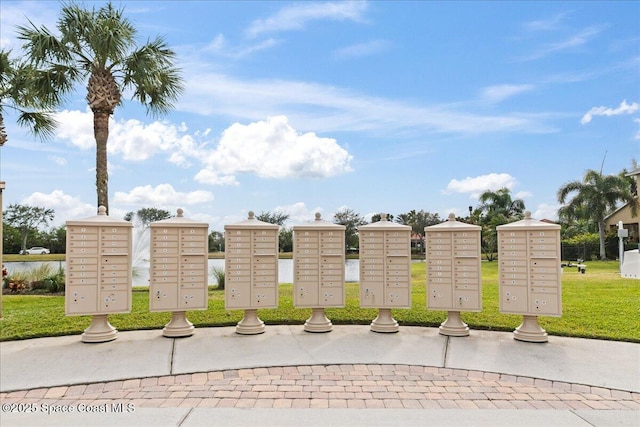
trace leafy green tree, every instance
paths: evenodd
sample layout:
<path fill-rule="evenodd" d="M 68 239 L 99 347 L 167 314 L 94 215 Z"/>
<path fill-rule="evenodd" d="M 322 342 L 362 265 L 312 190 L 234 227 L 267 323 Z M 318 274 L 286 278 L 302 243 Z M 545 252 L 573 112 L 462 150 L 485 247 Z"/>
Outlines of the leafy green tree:
<path fill-rule="evenodd" d="M 17 123 L 21 126 L 27 127 L 34 136 L 47 140 L 53 136 L 56 125 L 51 109 L 60 103 L 62 94 L 67 90 L 64 84 L 64 79 L 61 81 L 56 70 L 45 72 L 34 67 L 22 61 L 11 59 L 9 51 L 0 50 L 0 147 L 6 143 L 7 139 L 4 122 L 4 114 L 6 110 L 12 110 L 18 113 Z"/>
<path fill-rule="evenodd" d="M 372 223 L 378 222 L 381 221 L 382 217 L 382 213 L 380 213 L 372 215 L 371 222 Z M 392 214 L 386 214 L 387 216 L 387 221 L 393 221 L 394 217 Z"/>
<path fill-rule="evenodd" d="M 345 243 L 347 251 L 351 248 L 358 248 L 359 244 L 358 227 L 367 224 L 366 220 L 358 213 L 353 210 L 348 208 L 344 208 L 333 215 L 333 223 L 334 223 L 346 226 L 345 233 Z"/>
<path fill-rule="evenodd" d="M 42 245 L 48 247 L 51 251 L 51 253 L 66 253 L 66 226 L 62 225 L 62 226 L 52 228 L 51 230 L 42 233 L 41 239 Z"/>
<path fill-rule="evenodd" d="M 2 238 L 3 242 L 2 249 L 4 254 L 18 254 L 21 250 L 22 241 L 20 231 L 16 228 L 3 221 L 2 228 L 3 226 L 3 231 Z"/>
<path fill-rule="evenodd" d="M 27 238 L 31 232 L 36 232 L 42 226 L 47 226 L 54 217 L 54 210 L 45 208 L 26 205 L 14 204 L 10 204 L 3 213 L 4 220 L 10 225 L 14 227 L 20 232 L 21 240 L 21 250 L 24 251 L 27 245 Z"/>
<path fill-rule="evenodd" d="M 289 219 L 290 215 L 280 212 L 262 212 L 256 216 L 258 220 L 269 223 L 278 225 L 280 227 L 279 232 L 279 250 L 283 252 L 288 252 L 292 251 L 292 231 L 285 228 L 284 223 Z M 285 250 L 285 248 L 289 248 L 291 250 Z"/>
<path fill-rule="evenodd" d="M 511 194 L 509 189 L 505 187 L 494 192 L 492 191 L 486 191 L 481 194 L 479 198 L 480 204 L 480 208 L 483 212 L 484 216 L 492 217 L 501 216 L 506 220 L 505 223 L 510 222 L 514 220 L 518 220 L 523 218 L 525 207 L 524 201 L 520 199 L 512 199 Z"/>
<path fill-rule="evenodd" d="M 145 106 L 148 113 L 157 116 L 165 114 L 173 108 L 172 104 L 183 90 L 182 79 L 179 70 L 173 64 L 175 53 L 168 48 L 163 38 L 159 37 L 140 46 L 136 42 L 136 29 L 130 21 L 123 16 L 123 9 L 116 9 L 110 2 L 98 9 L 87 10 L 74 3 L 64 5 L 57 23 L 59 37 L 43 26 L 39 28 L 32 24 L 18 27 L 18 37 L 24 42 L 23 47 L 30 64 L 49 73 L 56 73 L 59 82 L 55 88 L 70 89 L 75 84 L 88 82 L 86 100 L 93 113 L 96 148 L 96 171 L 97 205 L 109 209 L 108 194 L 107 146 L 109 132 L 109 118 L 122 101 L 122 92 L 131 91 L 133 98 Z"/>
<path fill-rule="evenodd" d="M 593 170 L 587 170 L 582 181 L 572 181 L 561 186 L 557 193 L 557 200 L 563 205 L 559 211 L 559 216 L 564 218 L 581 219 L 588 219 L 598 226 L 600 245 L 600 260 L 606 260 L 605 224 L 604 218 L 611 212 L 617 208 L 619 202 L 628 203 L 633 216 L 637 216 L 638 206 L 638 199 L 632 193 L 628 181 L 619 175 L 604 175 L 600 172 Z"/>
<path fill-rule="evenodd" d="M 127 221 L 137 221 L 141 226 L 143 230 L 148 228 L 152 222 L 158 221 L 170 218 L 173 216 L 169 213 L 171 212 L 162 209 L 154 208 L 142 208 L 134 213 L 133 211 L 127 212 L 123 218 Z"/>
<path fill-rule="evenodd" d="M 264 211 L 255 217 L 255 218 L 261 221 L 269 223 L 278 225 L 283 228 L 285 222 L 290 218 L 291 215 L 280 212 L 264 212 Z"/>
<path fill-rule="evenodd" d="M 417 235 L 422 239 L 424 236 L 424 228 L 430 226 L 443 222 L 438 213 L 433 214 L 422 210 L 418 211 L 412 210 L 408 212 L 398 215 L 395 221 L 400 224 L 411 226 L 412 230 L 412 234 Z"/>
<path fill-rule="evenodd" d="M 480 204 L 475 212 L 479 212 L 478 223 L 482 228 L 482 249 L 488 261 L 492 261 L 496 259 L 497 249 L 497 234 L 496 227 L 504 224 L 522 219 L 525 208 L 525 204 L 523 200 L 519 199 L 512 199 L 509 188 L 502 188 L 496 191 L 486 191 L 481 194 L 479 198 Z"/>
<path fill-rule="evenodd" d="M 281 228 L 279 235 L 279 248 L 280 252 L 293 252 L 293 228 Z"/>
<path fill-rule="evenodd" d="M 218 231 L 214 231 L 209 234 L 208 239 L 208 244 L 209 252 L 225 252 L 225 240 L 224 233 Z"/>

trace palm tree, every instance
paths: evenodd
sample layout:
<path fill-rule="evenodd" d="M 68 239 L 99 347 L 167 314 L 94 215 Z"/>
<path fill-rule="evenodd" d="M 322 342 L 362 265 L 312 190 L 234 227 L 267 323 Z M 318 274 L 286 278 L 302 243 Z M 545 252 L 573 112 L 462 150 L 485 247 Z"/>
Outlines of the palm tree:
<path fill-rule="evenodd" d="M 57 84 L 64 83 L 55 72 L 45 72 L 23 62 L 11 59 L 9 51 L 0 50 L 0 147 L 7 142 L 7 136 L 4 124 L 4 114 L 7 109 L 15 110 L 18 114 L 17 121 L 19 125 L 27 127 L 34 136 L 47 140 L 53 136 L 56 122 L 50 110 L 61 102 L 60 96 L 68 89 Z"/>
<path fill-rule="evenodd" d="M 581 216 L 586 217 L 598 225 L 600 244 L 600 259 L 606 260 L 605 243 L 605 225 L 604 218 L 612 211 L 616 209 L 619 202 L 629 203 L 633 217 L 637 215 L 638 201 L 631 192 L 627 181 L 618 175 L 605 175 L 594 170 L 587 170 L 582 181 L 572 181 L 563 185 L 557 192 L 557 200 L 562 204 L 568 203 L 560 209 L 560 213 L 563 217 L 577 219 Z M 568 201 L 570 195 L 574 196 Z"/>
<path fill-rule="evenodd" d="M 39 28 L 32 24 L 18 27 L 18 38 L 24 41 L 23 47 L 31 63 L 37 67 L 43 67 L 47 70 L 57 70 L 66 80 L 67 85 L 88 80 L 86 99 L 93 113 L 94 131 L 96 142 L 96 172 L 97 204 L 108 209 L 107 143 L 109 132 L 109 119 L 117 106 L 121 105 L 123 91 L 130 89 L 133 93 L 132 98 L 143 104 L 154 117 L 165 114 L 173 108 L 172 104 L 183 90 L 180 70 L 172 65 L 176 54 L 167 47 L 162 36 L 139 47 L 135 41 L 136 30 L 130 21 L 123 16 L 123 9 L 115 9 L 110 2 L 99 9 L 86 10 L 72 3 L 63 6 L 57 25 L 60 36 L 56 36 L 43 26 Z"/>
<path fill-rule="evenodd" d="M 482 193 L 479 198 L 480 204 L 481 202 L 480 208 L 486 215 L 491 217 L 500 216 L 504 217 L 506 223 L 514 219 L 521 219 L 525 208 L 524 200 L 518 199 L 512 199 L 509 188 L 504 187 L 494 192 L 489 190 Z"/>
<path fill-rule="evenodd" d="M 480 204 L 476 211 L 478 214 L 478 224 L 482 226 L 482 250 L 484 251 L 488 261 L 494 260 L 497 252 L 497 234 L 496 227 L 517 220 L 522 219 L 525 208 L 524 200 L 518 199 L 512 199 L 509 188 L 504 187 L 494 192 L 489 190 L 482 193 L 479 198 Z"/>

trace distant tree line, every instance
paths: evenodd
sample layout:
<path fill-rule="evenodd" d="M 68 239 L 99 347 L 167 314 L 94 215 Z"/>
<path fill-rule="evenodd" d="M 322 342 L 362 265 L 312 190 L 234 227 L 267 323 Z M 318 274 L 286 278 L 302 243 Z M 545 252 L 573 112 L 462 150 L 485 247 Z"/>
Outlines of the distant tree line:
<path fill-rule="evenodd" d="M 638 212 L 638 198 L 635 180 L 625 168 L 617 175 L 605 175 L 593 170 L 587 170 L 582 180 L 569 182 L 561 186 L 557 193 L 558 200 L 562 205 L 558 212 L 561 228 L 563 259 L 616 258 L 618 240 L 615 232 L 604 228 L 604 218 L 623 203 L 628 205 L 635 216 Z M 28 205 L 12 204 L 3 213 L 4 253 L 17 253 L 31 246 L 45 246 L 53 253 L 65 253 L 66 237 L 65 225 L 45 230 L 54 217 L 53 209 Z M 497 259 L 497 226 L 520 220 L 524 217 L 525 203 L 521 199 L 513 198 L 508 188 L 502 188 L 495 191 L 486 191 L 480 195 L 478 206 L 469 206 L 469 215 L 455 219 L 482 227 L 482 251 L 486 259 L 490 261 Z M 439 215 L 422 210 L 413 210 L 396 215 L 386 213 L 387 220 L 412 227 L 412 250 L 419 252 L 424 252 L 424 228 L 443 222 Z M 346 252 L 356 252 L 359 247 L 358 228 L 368 223 L 362 215 L 350 208 L 343 208 L 332 216 L 332 223 L 344 225 L 346 229 L 345 248 Z M 285 226 L 291 215 L 281 212 L 264 211 L 255 217 L 261 221 L 276 224 L 280 227 L 279 246 L 281 252 L 293 252 L 293 228 Z M 124 219 L 146 228 L 150 223 L 173 217 L 170 211 L 149 207 L 126 213 Z M 208 238 L 209 252 L 225 252 L 224 232 L 212 231 Z M 382 213 L 372 215 L 371 222 L 381 221 Z M 637 163 L 632 161 L 633 170 L 638 170 Z M 636 240 L 629 247 L 637 247 Z"/>

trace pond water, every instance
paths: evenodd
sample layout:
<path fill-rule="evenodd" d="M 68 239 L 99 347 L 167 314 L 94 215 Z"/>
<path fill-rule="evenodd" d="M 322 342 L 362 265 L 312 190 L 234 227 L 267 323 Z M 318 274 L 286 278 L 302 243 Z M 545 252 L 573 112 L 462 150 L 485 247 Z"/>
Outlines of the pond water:
<path fill-rule="evenodd" d="M 65 261 L 55 261 L 53 262 L 8 262 L 4 263 L 10 276 L 14 272 L 29 270 L 37 267 L 42 264 L 50 264 L 54 270 L 61 268 L 65 268 Z M 278 264 L 278 277 L 279 283 L 293 283 L 293 259 L 280 259 Z M 134 271 L 133 286 L 148 286 L 149 274 L 148 262 L 146 263 L 138 263 L 138 266 L 134 267 Z M 359 259 L 348 259 L 345 263 L 345 280 L 348 282 L 355 282 L 359 281 Z M 213 267 L 224 269 L 225 259 L 208 259 L 209 283 L 212 285 L 217 284 L 215 277 L 210 273 Z"/>

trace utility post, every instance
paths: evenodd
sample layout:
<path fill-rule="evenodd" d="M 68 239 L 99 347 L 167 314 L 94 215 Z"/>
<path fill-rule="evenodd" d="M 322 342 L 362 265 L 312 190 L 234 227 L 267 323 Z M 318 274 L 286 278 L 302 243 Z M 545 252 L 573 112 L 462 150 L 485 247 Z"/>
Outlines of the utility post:
<path fill-rule="evenodd" d="M 3 191 L 5 187 L 5 182 L 0 180 L 0 268 L 2 268 L 3 250 L 3 223 L 2 218 L 3 204 L 2 197 Z M 2 292 L 2 288 L 4 285 L 4 278 L 0 278 L 0 318 L 2 318 L 2 300 L 1 296 Z"/>
<path fill-rule="evenodd" d="M 623 222 L 619 220 L 618 225 L 619 250 L 619 266 L 621 276 L 622 274 L 622 269 L 624 258 L 624 238 L 629 236 L 628 235 L 628 230 L 623 228 Z"/>

